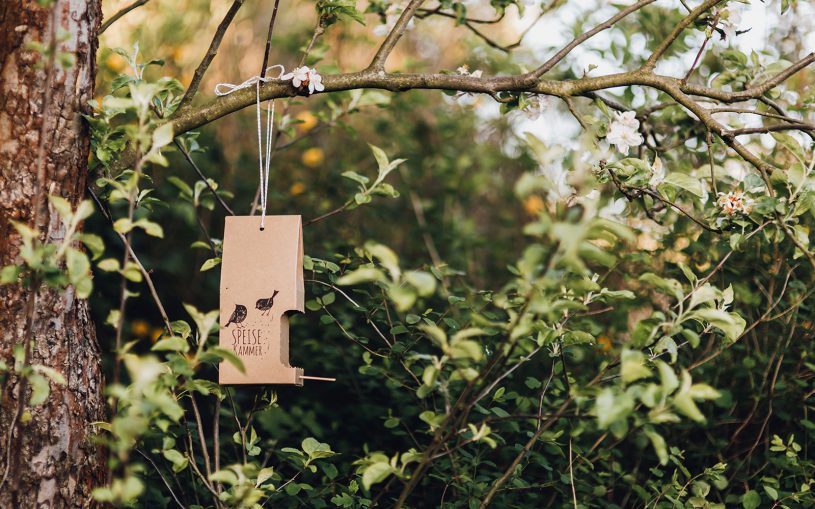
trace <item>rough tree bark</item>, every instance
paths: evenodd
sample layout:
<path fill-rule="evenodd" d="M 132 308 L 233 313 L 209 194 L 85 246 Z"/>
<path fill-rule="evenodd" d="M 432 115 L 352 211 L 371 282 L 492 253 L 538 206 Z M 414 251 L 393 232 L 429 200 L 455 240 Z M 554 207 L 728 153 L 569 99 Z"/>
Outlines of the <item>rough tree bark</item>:
<path fill-rule="evenodd" d="M 101 17 L 101 0 L 58 0 L 53 7 L 43 7 L 34 0 L 3 0 L 0 4 L 0 266 L 19 262 L 20 239 L 10 221 L 33 224 L 38 170 L 38 153 L 44 153 L 45 175 L 43 190 L 46 194 L 59 195 L 75 204 L 84 197 L 90 138 L 79 114 L 93 96 L 97 34 Z M 91 442 L 91 422 L 105 419 L 104 383 L 95 331 L 86 302 L 76 299 L 72 288 L 60 292 L 41 286 L 37 291 L 30 337 L 34 340 L 30 363 L 50 366 L 62 373 L 68 383 L 64 387 L 51 383 L 51 394 L 43 406 L 27 407 L 17 419 L 19 379 L 10 375 L 3 383 L 0 399 L 0 482 L 8 470 L 4 486 L 0 487 L 0 508 L 92 507 L 91 490 L 105 482 L 105 452 Z M 21 285 L 0 285 L 0 358 L 11 367 L 13 345 L 23 343 L 29 294 Z M 76 63 L 65 69 L 55 68 L 50 86 L 50 107 L 44 116 L 44 104 L 48 59 L 32 49 L 29 43 L 49 41 L 51 19 L 57 19 L 59 51 L 73 53 Z M 57 215 L 42 209 L 37 226 L 42 239 L 60 239 L 65 234 Z M 40 130 L 45 133 L 40 147 Z"/>

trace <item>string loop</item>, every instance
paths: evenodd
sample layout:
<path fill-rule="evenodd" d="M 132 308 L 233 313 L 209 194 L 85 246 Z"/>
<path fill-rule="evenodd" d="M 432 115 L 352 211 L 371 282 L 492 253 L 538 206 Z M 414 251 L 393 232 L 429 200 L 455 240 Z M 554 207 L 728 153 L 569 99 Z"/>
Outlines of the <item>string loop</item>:
<path fill-rule="evenodd" d="M 237 85 L 226 83 L 216 84 L 215 91 L 216 96 L 225 96 L 242 89 L 248 88 L 254 85 L 256 89 L 256 109 L 258 144 L 259 176 L 259 191 L 261 214 L 260 229 L 264 230 L 267 207 L 268 188 L 270 173 L 270 166 L 273 137 L 275 105 L 274 99 L 270 100 L 272 106 L 266 110 L 265 134 L 261 111 L 260 84 L 281 78 L 285 72 L 285 68 L 281 65 L 273 65 L 266 68 L 265 72 L 266 76 L 254 76 Z M 277 76 L 269 76 L 269 71 L 278 70 Z"/>
<path fill-rule="evenodd" d="M 285 74 L 285 68 L 281 65 L 278 64 L 267 67 L 265 71 L 265 77 L 258 76 L 254 76 L 237 85 L 228 83 L 219 83 L 215 86 L 214 93 L 218 96 L 225 96 L 242 89 L 248 88 L 260 82 L 264 83 L 279 79 Z M 279 69 L 277 76 L 269 76 L 270 71 L 275 69 Z"/>

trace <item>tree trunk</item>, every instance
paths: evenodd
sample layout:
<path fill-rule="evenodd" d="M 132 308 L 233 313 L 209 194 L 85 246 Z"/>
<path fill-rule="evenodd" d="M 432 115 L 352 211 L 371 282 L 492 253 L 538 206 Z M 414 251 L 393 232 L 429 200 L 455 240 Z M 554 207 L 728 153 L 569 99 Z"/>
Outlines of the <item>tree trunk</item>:
<path fill-rule="evenodd" d="M 52 7 L 43 7 L 35 0 L 1 0 L 0 5 L 0 266 L 19 263 L 20 239 L 11 224 L 11 220 L 31 225 L 35 218 L 42 240 L 59 240 L 65 235 L 58 215 L 44 209 L 36 215 L 38 170 L 44 161 L 43 195 L 60 195 L 75 205 L 83 199 L 88 169 L 89 135 L 80 115 L 93 95 L 98 28 L 101 17 L 101 0 L 57 0 Z M 19 412 L 21 380 L 12 374 L 0 375 L 0 472 L 0 508 L 92 507 L 91 490 L 105 483 L 105 450 L 91 442 L 92 422 L 105 419 L 104 383 L 94 325 L 90 318 L 87 302 L 76 298 L 72 287 L 62 292 L 40 285 L 33 300 L 23 285 L 0 285 L 0 357 L 11 369 L 13 346 L 24 343 L 28 303 L 34 303 L 29 339 L 33 340 L 30 362 L 51 367 L 61 373 L 68 382 L 64 385 L 51 384 L 51 393 L 44 405 L 29 407 L 30 390 L 23 395 L 23 412 Z M 74 63 L 65 68 L 55 67 L 48 81 L 49 57 L 35 50 L 31 43 L 50 44 L 52 19 L 56 21 L 58 52 L 73 54 Z"/>

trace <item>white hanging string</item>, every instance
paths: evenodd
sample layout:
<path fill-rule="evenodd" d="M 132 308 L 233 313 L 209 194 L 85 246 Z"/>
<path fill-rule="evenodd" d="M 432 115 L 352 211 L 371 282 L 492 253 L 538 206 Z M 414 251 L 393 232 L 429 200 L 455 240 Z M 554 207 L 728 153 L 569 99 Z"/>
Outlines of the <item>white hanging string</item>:
<path fill-rule="evenodd" d="M 237 91 L 254 85 L 256 89 L 256 108 L 258 143 L 259 179 L 259 191 L 261 214 L 260 229 L 263 230 L 265 226 L 265 217 L 267 209 L 268 188 L 270 173 L 270 166 L 273 136 L 275 105 L 274 99 L 270 100 L 272 106 L 266 108 L 265 137 L 261 111 L 260 84 L 278 79 L 286 72 L 282 65 L 274 65 L 266 68 L 265 77 L 254 76 L 237 85 L 226 83 L 218 83 L 215 88 L 215 94 L 219 96 L 225 96 Z M 269 76 L 269 70 L 279 69 L 277 76 Z"/>

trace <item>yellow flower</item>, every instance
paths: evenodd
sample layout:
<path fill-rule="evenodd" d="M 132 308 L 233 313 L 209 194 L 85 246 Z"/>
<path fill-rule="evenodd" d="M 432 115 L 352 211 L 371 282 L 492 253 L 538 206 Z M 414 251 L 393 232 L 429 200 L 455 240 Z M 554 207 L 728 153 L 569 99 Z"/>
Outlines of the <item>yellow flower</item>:
<path fill-rule="evenodd" d="M 298 131 L 301 133 L 305 133 L 311 131 L 318 123 L 318 118 L 309 111 L 305 111 L 300 113 L 295 118 L 300 121 L 296 126 Z"/>
<path fill-rule="evenodd" d="M 304 151 L 301 157 L 301 162 L 306 166 L 314 168 L 322 164 L 324 160 L 324 153 L 322 149 L 315 147 L 308 149 Z"/>
<path fill-rule="evenodd" d="M 613 346 L 613 344 L 610 338 L 604 335 L 602 335 L 597 338 L 597 345 L 602 352 L 607 352 L 611 350 Z"/>
<path fill-rule="evenodd" d="M 119 55 L 115 53 L 111 52 L 105 59 L 105 65 L 111 70 L 116 73 L 120 73 L 125 69 L 126 65 L 124 58 Z"/>
<path fill-rule="evenodd" d="M 536 215 L 542 211 L 545 207 L 545 203 L 543 199 L 539 196 L 535 195 L 531 195 L 525 199 L 523 203 L 524 210 L 530 215 Z"/>
<path fill-rule="evenodd" d="M 138 337 L 147 337 L 151 330 L 150 323 L 144 320 L 134 320 L 131 325 L 131 330 L 132 334 Z"/>
<path fill-rule="evenodd" d="M 291 185 L 291 186 L 289 190 L 289 194 L 292 196 L 297 196 L 303 193 L 306 189 L 304 184 L 300 182 L 296 182 Z"/>

